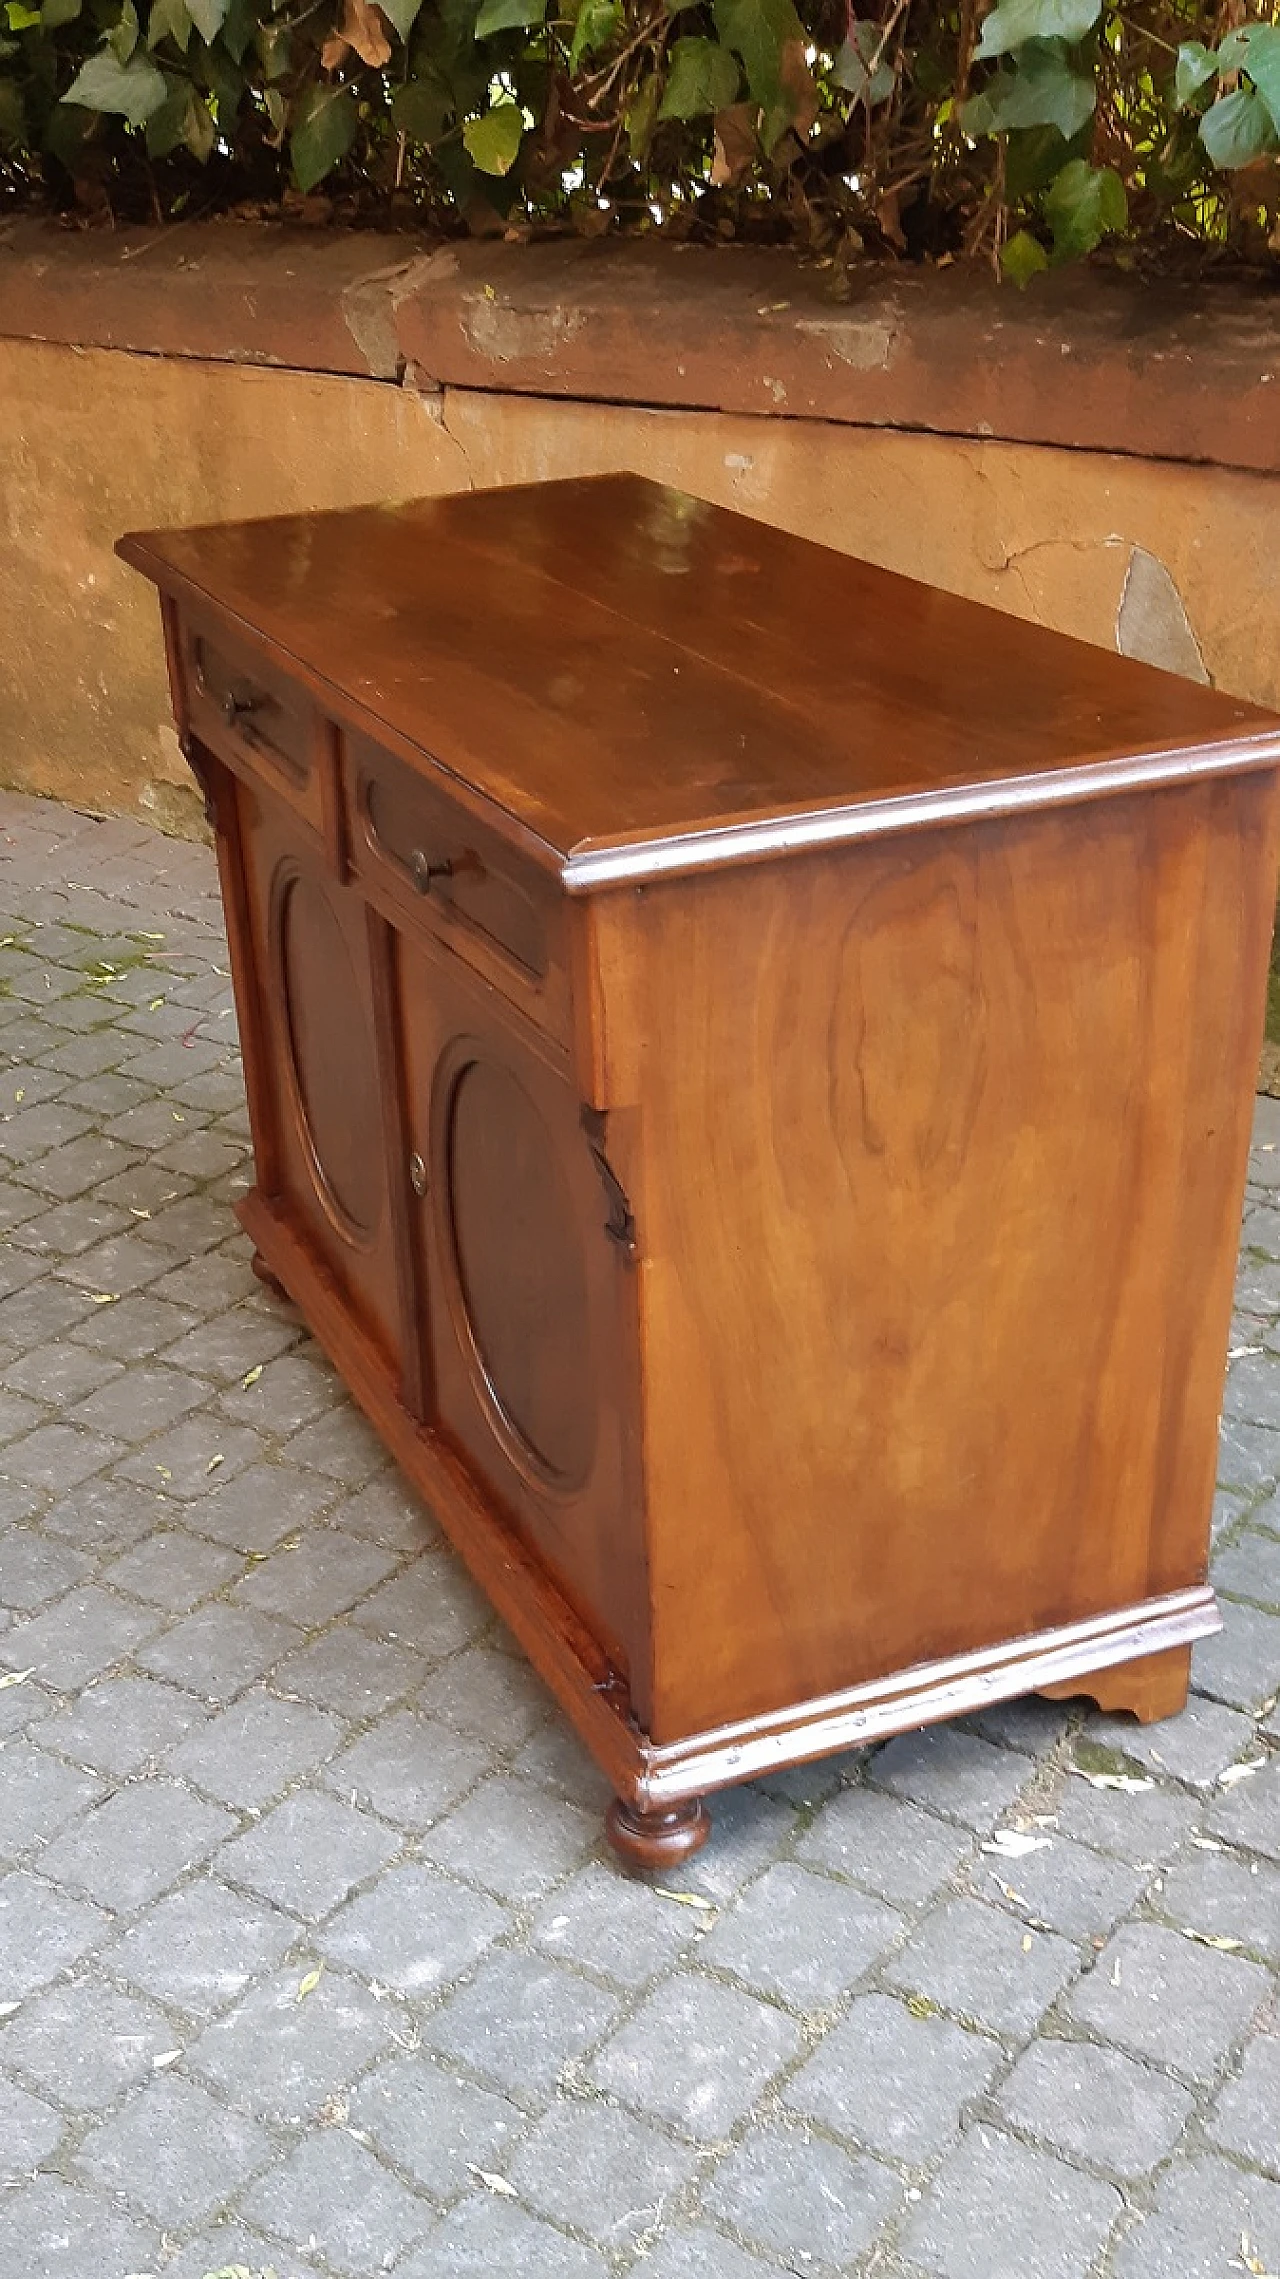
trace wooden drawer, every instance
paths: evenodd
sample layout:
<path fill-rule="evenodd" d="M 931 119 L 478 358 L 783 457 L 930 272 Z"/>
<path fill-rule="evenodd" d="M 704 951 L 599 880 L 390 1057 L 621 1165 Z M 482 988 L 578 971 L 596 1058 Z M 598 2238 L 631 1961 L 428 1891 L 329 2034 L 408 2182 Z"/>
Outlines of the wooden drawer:
<path fill-rule="evenodd" d="M 367 738 L 352 734 L 345 739 L 345 776 L 352 856 L 357 871 L 380 883 L 391 897 L 553 1035 L 569 1036 L 569 1007 L 563 895 L 555 878 L 535 865 L 442 789 Z"/>
<path fill-rule="evenodd" d="M 318 713 L 303 688 L 211 616 L 187 610 L 181 623 L 181 653 L 191 728 L 197 737 L 236 770 L 268 785 L 319 832 L 323 826 L 324 799 L 318 763 L 320 744 Z"/>

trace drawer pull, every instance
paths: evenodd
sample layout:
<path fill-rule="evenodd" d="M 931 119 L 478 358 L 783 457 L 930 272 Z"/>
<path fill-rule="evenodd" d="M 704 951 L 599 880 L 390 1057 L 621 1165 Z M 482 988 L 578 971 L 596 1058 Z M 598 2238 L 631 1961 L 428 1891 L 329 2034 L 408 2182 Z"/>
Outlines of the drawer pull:
<path fill-rule="evenodd" d="M 411 1186 L 415 1195 L 420 1198 L 426 1195 L 428 1184 L 428 1175 L 425 1162 L 420 1153 L 415 1152 L 410 1155 L 408 1168 Z"/>
<path fill-rule="evenodd" d="M 415 849 L 411 856 L 409 866 L 416 887 L 421 894 L 429 893 L 434 879 L 452 877 L 455 865 L 451 859 L 431 860 L 423 849 Z"/>
<path fill-rule="evenodd" d="M 229 691 L 223 697 L 221 703 L 222 717 L 228 726 L 232 726 L 245 717 L 261 710 L 266 700 L 256 696 L 240 697 Z"/>

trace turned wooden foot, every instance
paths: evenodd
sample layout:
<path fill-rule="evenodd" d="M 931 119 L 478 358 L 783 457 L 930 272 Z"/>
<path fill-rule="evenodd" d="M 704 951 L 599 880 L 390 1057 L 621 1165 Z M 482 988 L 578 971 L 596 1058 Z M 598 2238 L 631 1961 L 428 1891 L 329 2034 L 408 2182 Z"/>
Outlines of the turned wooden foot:
<path fill-rule="evenodd" d="M 1058 1684 L 1044 1686 L 1039 1690 L 1050 1699 L 1068 1699 L 1079 1696 L 1090 1698 L 1104 1712 L 1128 1711 L 1143 1725 L 1170 1717 L 1184 1708 L 1188 1697 L 1191 1647 L 1175 1647 Z"/>
<path fill-rule="evenodd" d="M 644 1871 L 669 1870 L 702 1848 L 710 1832 L 710 1818 L 701 1799 L 695 1799 L 666 1810 L 646 1811 L 616 1797 L 606 1812 L 605 1826 L 609 1843 L 628 1866 Z"/>
<path fill-rule="evenodd" d="M 250 1262 L 252 1271 L 257 1278 L 274 1297 L 286 1303 L 290 1302 L 289 1294 L 280 1280 L 267 1263 L 259 1250 L 255 1249 Z"/>

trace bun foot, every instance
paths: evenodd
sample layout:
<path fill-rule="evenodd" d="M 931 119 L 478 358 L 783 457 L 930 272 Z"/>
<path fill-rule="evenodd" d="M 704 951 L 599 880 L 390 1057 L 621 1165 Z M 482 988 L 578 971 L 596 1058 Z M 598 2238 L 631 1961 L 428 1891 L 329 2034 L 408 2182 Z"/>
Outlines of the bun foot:
<path fill-rule="evenodd" d="M 1158 1722 L 1183 1710 L 1188 1697 L 1191 1647 L 1179 1646 L 1065 1682 L 1040 1688 L 1047 1698 L 1066 1699 L 1082 1696 L 1092 1699 L 1103 1713 L 1129 1712 L 1142 1724 Z"/>
<path fill-rule="evenodd" d="M 256 1277 L 273 1296 L 286 1303 L 290 1303 L 289 1294 L 280 1280 L 267 1263 L 260 1251 L 255 1249 L 250 1260 L 251 1270 Z"/>
<path fill-rule="evenodd" d="M 710 1831 L 710 1818 L 700 1798 L 667 1810 L 645 1811 L 616 1797 L 605 1814 L 606 1835 L 615 1852 L 631 1868 L 648 1872 L 670 1869 L 703 1848 Z"/>

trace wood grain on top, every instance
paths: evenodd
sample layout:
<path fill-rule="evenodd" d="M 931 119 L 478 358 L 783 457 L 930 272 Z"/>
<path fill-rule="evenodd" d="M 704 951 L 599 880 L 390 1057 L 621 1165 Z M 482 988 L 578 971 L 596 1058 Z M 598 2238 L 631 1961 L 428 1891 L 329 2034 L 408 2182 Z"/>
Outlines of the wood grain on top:
<path fill-rule="evenodd" d="M 1119 782 L 1271 761 L 1280 753 L 1280 720 L 1249 705 L 776 530 L 632 474 L 128 537 L 118 550 L 167 590 L 206 595 L 277 648 L 341 714 L 374 717 L 531 830 L 564 862 L 596 850 L 643 851 L 693 835 L 847 810 L 855 834 L 883 804 L 971 812 L 980 786 L 990 807 L 1105 788 L 1110 765 Z"/>

